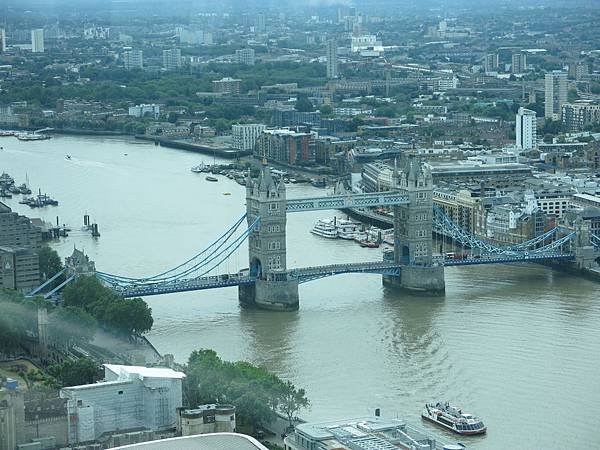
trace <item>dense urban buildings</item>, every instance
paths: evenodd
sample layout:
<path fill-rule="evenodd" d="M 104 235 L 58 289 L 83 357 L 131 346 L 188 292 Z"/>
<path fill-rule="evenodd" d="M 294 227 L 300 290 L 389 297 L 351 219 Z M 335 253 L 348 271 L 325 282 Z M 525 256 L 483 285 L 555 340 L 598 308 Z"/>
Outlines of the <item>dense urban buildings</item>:
<path fill-rule="evenodd" d="M 246 48 L 242 49 L 236 50 L 236 55 L 237 63 L 245 65 L 252 66 L 255 64 L 255 53 L 254 49 L 250 48 Z"/>
<path fill-rule="evenodd" d="M 234 79 L 230 77 L 224 77 L 223 79 L 217 80 L 212 81 L 213 92 L 217 93 L 232 94 L 239 94 L 241 89 L 241 79 Z"/>

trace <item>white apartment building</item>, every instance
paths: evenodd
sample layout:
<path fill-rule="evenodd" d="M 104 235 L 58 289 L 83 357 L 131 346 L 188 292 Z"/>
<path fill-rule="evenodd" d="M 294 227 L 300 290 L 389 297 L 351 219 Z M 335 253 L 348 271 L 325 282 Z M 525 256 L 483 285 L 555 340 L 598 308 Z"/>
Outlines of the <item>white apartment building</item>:
<path fill-rule="evenodd" d="M 142 104 L 129 107 L 128 114 L 130 116 L 141 118 L 145 116 L 146 112 L 147 113 L 151 114 L 154 119 L 158 119 L 160 112 L 160 106 L 156 104 Z"/>
<path fill-rule="evenodd" d="M 129 48 L 125 50 L 123 54 L 124 66 L 125 70 L 139 69 L 143 69 L 143 52 L 140 50 L 134 50 Z"/>
<path fill-rule="evenodd" d="M 31 48 L 33 53 L 44 53 L 44 29 L 35 29 L 31 31 L 31 42 L 32 40 Z"/>
<path fill-rule="evenodd" d="M 6 52 L 7 48 L 6 41 L 6 33 L 4 28 L 0 28 L 0 53 L 2 53 Z"/>
<path fill-rule="evenodd" d="M 67 398 L 68 424 L 68 440 L 70 444 L 97 440 L 104 433 L 110 434 L 119 430 L 141 428 L 157 431 L 176 428 L 177 422 L 177 408 L 182 407 L 182 380 L 186 375 L 168 368 L 149 368 L 145 367 L 104 364 L 105 372 L 105 380 L 99 383 L 61 388 L 60 397 Z"/>
<path fill-rule="evenodd" d="M 253 151 L 257 140 L 261 133 L 266 129 L 266 125 L 262 124 L 238 124 L 232 125 L 233 143 L 233 147 L 238 150 L 247 151 Z"/>
<path fill-rule="evenodd" d="M 537 123 L 536 112 L 522 107 L 518 111 L 516 117 L 516 144 L 519 149 L 526 150 L 532 149 L 536 147 L 537 137 Z"/>
<path fill-rule="evenodd" d="M 562 71 L 554 71 L 545 74 L 545 118 L 559 121 L 562 107 L 567 101 L 567 73 Z"/>
<path fill-rule="evenodd" d="M 176 70 L 182 66 L 181 51 L 180 49 L 166 49 L 168 50 L 163 50 L 162 54 L 163 60 L 163 68 L 168 71 L 172 70 Z"/>

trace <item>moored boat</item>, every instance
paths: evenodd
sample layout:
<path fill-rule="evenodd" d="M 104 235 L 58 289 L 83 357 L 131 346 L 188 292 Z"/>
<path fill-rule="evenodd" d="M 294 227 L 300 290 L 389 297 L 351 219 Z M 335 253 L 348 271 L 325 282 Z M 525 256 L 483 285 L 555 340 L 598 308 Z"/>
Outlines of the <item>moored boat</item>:
<path fill-rule="evenodd" d="M 208 181 L 212 182 L 216 182 L 219 180 L 216 177 L 208 176 L 205 179 Z"/>
<path fill-rule="evenodd" d="M 451 405 L 447 402 L 439 402 L 435 404 L 426 404 L 422 412 L 422 418 L 461 435 L 475 435 L 485 433 L 487 429 L 481 419 L 471 414 L 464 412 L 459 408 Z"/>
<path fill-rule="evenodd" d="M 312 233 L 319 236 L 331 239 L 336 239 L 338 236 L 338 232 L 335 224 L 335 220 L 331 219 L 319 219 L 315 224 L 311 232 Z"/>

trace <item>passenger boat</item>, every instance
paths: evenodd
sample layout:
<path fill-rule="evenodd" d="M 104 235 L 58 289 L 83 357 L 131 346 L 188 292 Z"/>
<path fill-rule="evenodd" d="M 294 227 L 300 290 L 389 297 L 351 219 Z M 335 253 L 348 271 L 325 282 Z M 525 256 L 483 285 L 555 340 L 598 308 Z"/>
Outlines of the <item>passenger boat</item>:
<path fill-rule="evenodd" d="M 31 141 L 44 140 L 51 139 L 51 136 L 42 134 L 34 133 L 20 133 L 16 135 L 17 139 L 21 140 L 22 141 Z"/>
<path fill-rule="evenodd" d="M 482 420 L 475 416 L 464 412 L 460 409 L 447 403 L 439 402 L 435 404 L 426 404 L 422 414 L 422 418 L 461 435 L 475 435 L 485 433 L 487 429 Z"/>
<path fill-rule="evenodd" d="M 319 236 L 332 239 L 336 239 L 338 236 L 338 231 L 336 227 L 334 219 L 319 219 L 316 223 L 311 231 L 311 233 L 315 234 Z"/>
<path fill-rule="evenodd" d="M 208 181 L 212 182 L 216 182 L 219 180 L 215 177 L 211 176 L 207 176 L 205 179 Z"/>
<path fill-rule="evenodd" d="M 338 238 L 348 240 L 353 240 L 360 231 L 360 225 L 357 223 L 351 221 L 351 220 L 340 219 L 336 221 L 336 227 L 338 234 Z"/>

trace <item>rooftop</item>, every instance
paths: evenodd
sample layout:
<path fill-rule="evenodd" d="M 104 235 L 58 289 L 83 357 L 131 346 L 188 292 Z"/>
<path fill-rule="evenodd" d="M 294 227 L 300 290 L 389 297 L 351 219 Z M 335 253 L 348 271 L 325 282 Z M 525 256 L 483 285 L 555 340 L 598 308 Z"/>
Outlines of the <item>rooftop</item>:
<path fill-rule="evenodd" d="M 185 374 L 169 368 L 153 368 L 141 366 L 134 366 L 110 364 L 104 364 L 105 369 L 108 370 L 117 375 L 123 374 L 128 375 L 138 375 L 144 378 L 172 378 L 181 379 L 185 377 Z"/>
<path fill-rule="evenodd" d="M 255 439 L 249 436 L 235 433 L 214 433 L 208 434 L 180 437 L 141 443 L 114 448 L 117 449 L 164 450 L 170 450 L 174 449 L 181 450 L 269 450 Z"/>

